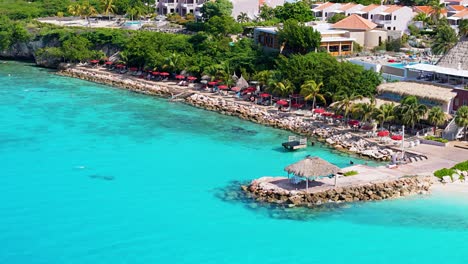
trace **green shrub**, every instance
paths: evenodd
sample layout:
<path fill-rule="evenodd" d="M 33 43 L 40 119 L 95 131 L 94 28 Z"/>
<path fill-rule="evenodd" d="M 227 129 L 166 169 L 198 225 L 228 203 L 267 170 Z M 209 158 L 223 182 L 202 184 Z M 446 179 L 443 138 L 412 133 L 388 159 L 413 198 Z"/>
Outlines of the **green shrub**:
<path fill-rule="evenodd" d="M 430 140 L 438 142 L 445 143 L 450 142 L 446 139 L 441 138 L 437 137 L 431 136 L 426 136 L 425 138 L 426 140 Z"/>
<path fill-rule="evenodd" d="M 434 172 L 434 176 L 438 177 L 438 178 L 442 179 L 442 177 L 446 176 L 450 176 L 456 172 L 452 169 L 444 168 L 439 170 L 438 170 Z"/>
<path fill-rule="evenodd" d="M 357 171 L 353 170 L 349 171 L 348 171 L 343 174 L 345 177 L 357 175 L 359 173 Z"/>
<path fill-rule="evenodd" d="M 459 163 L 452 167 L 452 169 L 456 169 L 462 171 L 468 171 L 468 160 L 460 163 Z"/>

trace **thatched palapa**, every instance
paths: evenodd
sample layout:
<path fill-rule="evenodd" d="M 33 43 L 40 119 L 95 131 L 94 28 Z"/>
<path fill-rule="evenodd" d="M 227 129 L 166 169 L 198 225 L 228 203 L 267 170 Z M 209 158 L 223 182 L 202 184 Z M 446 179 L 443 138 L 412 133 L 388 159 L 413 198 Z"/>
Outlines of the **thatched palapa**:
<path fill-rule="evenodd" d="M 304 178 L 315 177 L 335 175 L 340 169 L 340 168 L 318 157 L 308 157 L 291 165 L 290 165 L 285 168 L 285 172 L 286 171 L 300 177 L 306 177 Z"/>
<path fill-rule="evenodd" d="M 402 96 L 407 96 L 412 95 L 417 97 L 431 100 L 444 103 L 449 103 L 452 99 L 456 97 L 456 93 L 452 91 L 452 89 L 433 85 L 413 82 L 396 82 L 394 83 L 386 83 L 382 84 L 377 87 L 377 91 L 380 93 L 386 92 L 391 93 L 398 94 Z"/>

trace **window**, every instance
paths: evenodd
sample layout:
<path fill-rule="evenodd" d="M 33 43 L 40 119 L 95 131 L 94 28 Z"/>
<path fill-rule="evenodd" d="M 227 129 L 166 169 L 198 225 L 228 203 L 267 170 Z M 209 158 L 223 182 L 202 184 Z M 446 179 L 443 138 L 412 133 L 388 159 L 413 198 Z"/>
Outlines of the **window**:
<path fill-rule="evenodd" d="M 459 98 L 455 98 L 454 103 L 455 106 L 458 106 L 459 104 Z"/>
<path fill-rule="evenodd" d="M 378 39 L 379 47 L 382 43 L 382 38 L 380 35 Z"/>
<path fill-rule="evenodd" d="M 327 17 L 328 13 L 326 11 L 325 13 L 325 17 Z"/>
<path fill-rule="evenodd" d="M 387 30 L 391 30 L 391 27 L 387 27 Z"/>
<path fill-rule="evenodd" d="M 367 14 L 362 14 L 362 17 L 366 19 L 368 19 L 368 14 L 366 13 Z"/>
<path fill-rule="evenodd" d="M 371 15 L 371 19 L 373 19 L 373 15 Z"/>
<path fill-rule="evenodd" d="M 350 51 L 351 50 L 351 46 L 349 45 L 342 45 L 342 51 Z"/>
<path fill-rule="evenodd" d="M 396 27 L 393 27 L 393 30 L 396 30 Z"/>
<path fill-rule="evenodd" d="M 339 46 L 330 46 L 329 48 L 329 52 L 338 52 L 339 50 Z"/>

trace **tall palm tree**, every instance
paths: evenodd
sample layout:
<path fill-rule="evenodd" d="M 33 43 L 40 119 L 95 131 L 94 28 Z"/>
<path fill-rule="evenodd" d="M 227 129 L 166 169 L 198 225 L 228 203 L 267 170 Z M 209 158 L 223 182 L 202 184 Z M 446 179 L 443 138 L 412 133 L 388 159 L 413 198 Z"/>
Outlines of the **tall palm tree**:
<path fill-rule="evenodd" d="M 394 120 L 396 118 L 395 111 L 395 105 L 392 103 L 386 103 L 381 105 L 379 105 L 381 106 L 375 109 L 374 117 L 379 121 L 381 125 L 381 129 L 385 128 L 384 127 L 384 123 L 390 121 Z"/>
<path fill-rule="evenodd" d="M 442 12 L 445 7 L 444 3 L 439 3 L 441 2 L 437 0 L 433 0 L 430 4 L 430 5 L 432 9 L 431 17 L 435 25 L 438 22 L 441 17 Z"/>
<path fill-rule="evenodd" d="M 428 122 L 435 126 L 435 129 L 439 126 L 445 123 L 446 119 L 445 113 L 443 111 L 440 107 L 434 107 L 430 109 L 428 113 Z"/>
<path fill-rule="evenodd" d="M 104 10 L 106 15 L 108 15 L 108 19 L 110 20 L 110 16 L 111 12 L 112 14 L 114 13 L 116 8 L 114 4 L 114 0 L 101 0 L 101 6 L 103 10 Z"/>
<path fill-rule="evenodd" d="M 465 128 L 464 129 L 464 136 L 465 140 L 467 140 L 468 128 L 468 106 L 461 106 L 463 107 L 458 108 L 455 117 L 455 124 L 456 122 L 457 126 Z"/>
<path fill-rule="evenodd" d="M 398 108 L 398 112 L 400 116 L 400 118 L 403 124 L 411 126 L 412 129 L 414 129 L 416 123 L 418 123 L 422 117 L 426 114 L 427 110 L 426 106 L 419 103 L 418 99 L 414 96 L 407 96 L 401 101 L 401 105 Z"/>
<path fill-rule="evenodd" d="M 359 95 L 354 92 L 350 93 L 345 91 L 340 91 L 335 97 L 336 103 L 335 107 L 338 111 L 342 112 L 345 118 L 348 119 L 351 108 L 354 103 L 354 101 L 358 99 L 362 99 L 364 97 L 361 95 Z"/>
<path fill-rule="evenodd" d="M 98 13 L 94 6 L 92 5 L 88 2 L 84 2 L 81 6 L 80 11 L 80 15 L 84 17 L 87 21 L 88 22 L 88 26 L 90 26 L 90 22 L 89 17 L 93 16 L 98 14 Z"/>
<path fill-rule="evenodd" d="M 273 71 L 269 70 L 262 70 L 264 71 L 260 71 L 254 74 L 253 79 L 256 81 L 258 81 L 260 86 L 263 86 L 268 85 L 268 84 L 273 77 L 275 75 Z"/>
<path fill-rule="evenodd" d="M 303 98 L 307 101 L 311 100 L 312 98 L 312 109 L 315 109 L 316 100 L 318 99 L 324 103 L 326 103 L 326 101 L 324 95 L 320 93 L 320 89 L 323 87 L 323 83 L 321 81 L 318 85 L 314 80 L 309 80 L 307 81 L 301 85 L 301 89 L 300 94 L 305 97 Z"/>
<path fill-rule="evenodd" d="M 81 5 L 77 3 L 74 3 L 72 4 L 67 7 L 67 11 L 70 15 L 75 16 L 81 16 L 81 11 L 82 7 Z"/>
<path fill-rule="evenodd" d="M 461 20 L 458 27 L 459 31 L 460 38 L 461 37 L 463 37 L 468 36 L 468 19 L 464 19 L 462 20 Z"/>
<path fill-rule="evenodd" d="M 269 91 L 273 94 L 281 96 L 286 96 L 292 93 L 293 89 L 293 85 L 292 84 L 289 80 L 277 81 L 272 80 L 269 84 Z"/>
<path fill-rule="evenodd" d="M 444 54 L 446 53 L 457 43 L 458 39 L 456 32 L 448 25 L 444 24 L 439 26 L 436 29 L 437 32 L 436 37 L 431 47 L 434 54 Z"/>
<path fill-rule="evenodd" d="M 351 110 L 352 112 L 357 114 L 361 119 L 363 122 L 367 122 L 374 114 L 376 108 L 375 107 L 375 103 L 373 103 L 372 101 L 369 103 L 359 103 L 352 105 Z"/>
<path fill-rule="evenodd" d="M 183 58 L 181 54 L 173 52 L 170 56 L 166 58 L 166 63 L 161 67 L 171 72 L 172 73 L 174 73 L 182 68 L 183 68 Z"/>
<path fill-rule="evenodd" d="M 237 17 L 237 22 L 241 23 L 245 23 L 250 21 L 250 19 L 248 15 L 244 12 L 241 12 Z"/>
<path fill-rule="evenodd" d="M 419 21 L 424 23 L 424 25 L 429 24 L 431 21 L 431 17 L 426 14 L 427 13 L 421 12 L 414 16 L 413 21 Z"/>

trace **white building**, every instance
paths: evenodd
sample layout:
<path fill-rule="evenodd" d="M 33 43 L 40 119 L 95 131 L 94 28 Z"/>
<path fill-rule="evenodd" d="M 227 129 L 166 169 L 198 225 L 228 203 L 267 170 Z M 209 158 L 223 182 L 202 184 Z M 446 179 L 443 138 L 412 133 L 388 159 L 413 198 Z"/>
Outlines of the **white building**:
<path fill-rule="evenodd" d="M 203 14 L 200 13 L 201 8 L 205 2 L 212 1 L 210 0 L 156 0 L 156 5 L 158 14 L 162 15 L 166 15 L 172 13 L 176 13 L 182 16 L 184 16 L 189 13 L 192 13 L 199 17 Z M 264 4 L 273 7 L 284 4 L 286 0 L 230 0 L 233 4 L 233 10 L 232 15 L 235 19 L 240 13 L 246 13 L 250 18 L 254 18 L 259 12 L 260 7 Z"/>
<path fill-rule="evenodd" d="M 408 26 L 412 20 L 414 16 L 413 11 L 410 7 L 403 6 L 399 6 L 393 5 L 395 6 L 390 6 L 382 12 L 381 12 L 374 16 L 373 22 L 377 24 L 382 28 L 389 30 L 395 30 L 399 31 L 404 32 L 408 31 Z"/>

